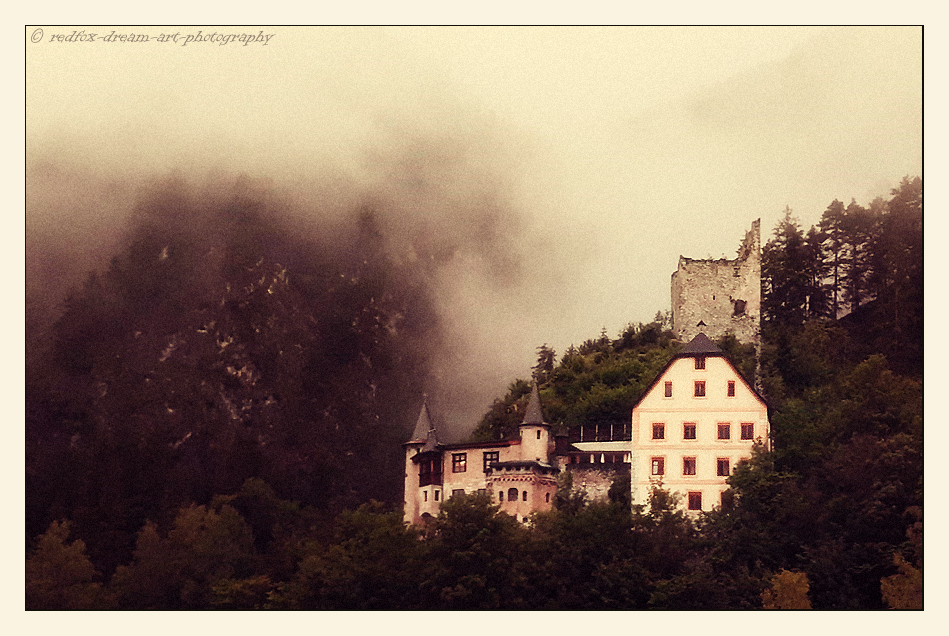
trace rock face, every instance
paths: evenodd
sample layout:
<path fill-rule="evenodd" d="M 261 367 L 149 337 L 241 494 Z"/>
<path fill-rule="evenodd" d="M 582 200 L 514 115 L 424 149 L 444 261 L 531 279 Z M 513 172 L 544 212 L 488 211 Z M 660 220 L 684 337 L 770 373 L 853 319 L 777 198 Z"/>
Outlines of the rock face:
<path fill-rule="evenodd" d="M 698 333 L 704 333 L 713 341 L 731 332 L 741 342 L 758 346 L 760 342 L 761 270 L 760 219 L 755 221 L 743 240 L 736 259 L 699 260 L 680 256 L 677 271 L 672 274 L 671 286 L 673 329 L 678 339 L 685 342 L 691 341 Z"/>

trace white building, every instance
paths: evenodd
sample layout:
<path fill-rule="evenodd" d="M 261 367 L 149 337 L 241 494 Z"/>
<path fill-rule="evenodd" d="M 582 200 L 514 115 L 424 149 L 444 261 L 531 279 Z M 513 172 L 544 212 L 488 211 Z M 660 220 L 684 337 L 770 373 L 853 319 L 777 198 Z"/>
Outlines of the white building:
<path fill-rule="evenodd" d="M 535 383 L 524 419 L 519 426 L 519 439 L 458 444 L 440 444 L 427 407 L 424 403 L 412 439 L 404 444 L 406 450 L 405 473 L 404 521 L 415 524 L 437 515 L 442 501 L 454 494 L 487 493 L 502 511 L 522 521 L 534 512 L 551 509 L 556 491 L 556 475 L 560 469 L 550 463 L 553 446 L 550 436 L 550 427 L 543 419 L 538 389 Z"/>
<path fill-rule="evenodd" d="M 646 504 L 654 483 L 681 495 L 683 508 L 694 511 L 708 511 L 721 504 L 721 495 L 727 488 L 726 479 L 741 459 L 750 457 L 753 444 L 758 440 L 768 447 L 770 434 L 767 407 L 761 396 L 746 382 L 722 351 L 702 332 L 673 357 L 633 406 L 631 426 L 590 424 L 575 431 L 577 440 L 561 436 L 552 441 L 549 426 L 543 418 L 538 388 L 535 383 L 517 439 L 457 444 L 440 443 L 427 407 L 424 403 L 411 441 L 406 442 L 404 520 L 415 524 L 437 515 L 442 501 L 455 494 L 487 493 L 503 511 L 522 521 L 534 512 L 551 509 L 556 493 L 556 475 L 563 470 L 572 472 L 574 486 L 586 491 L 591 500 L 604 500 L 614 479 L 629 473 L 633 504 Z"/>
<path fill-rule="evenodd" d="M 727 488 L 725 481 L 739 460 L 750 457 L 753 444 L 758 439 L 768 448 L 770 431 L 766 402 L 742 377 L 720 349 L 704 333 L 700 333 L 672 359 L 635 404 L 632 412 L 631 469 L 632 503 L 647 504 L 652 485 L 656 483 L 681 495 L 683 505 L 690 511 L 708 511 L 721 504 L 721 495 Z"/>

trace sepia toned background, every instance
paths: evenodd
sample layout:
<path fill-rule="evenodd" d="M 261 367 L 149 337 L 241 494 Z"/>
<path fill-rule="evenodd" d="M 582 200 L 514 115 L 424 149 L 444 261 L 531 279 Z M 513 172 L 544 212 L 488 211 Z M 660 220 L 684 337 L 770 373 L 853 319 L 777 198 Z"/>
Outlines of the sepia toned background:
<path fill-rule="evenodd" d="M 452 232 L 457 241 L 437 274 L 435 296 L 454 345 L 441 356 L 441 381 L 461 390 L 441 405 L 451 428 L 464 433 L 515 377 L 526 377 L 544 342 L 561 352 L 604 329 L 613 338 L 630 322 L 647 322 L 669 307 L 669 279 L 679 256 L 731 258 L 753 220 L 761 218 L 764 243 L 788 205 L 805 226 L 815 223 L 833 198 L 866 204 L 922 170 L 922 30 L 902 27 L 376 28 L 205 27 L 84 29 L 95 33 L 272 33 L 268 44 L 53 42 L 49 37 L 82 29 L 46 26 L 44 40 L 26 44 L 27 286 L 35 301 L 52 308 L 93 269 L 102 269 L 125 235 L 142 182 L 176 175 L 195 185 L 243 174 L 264 182 L 314 215 L 342 214 L 370 199 L 384 211 L 385 226 L 409 243 L 421 234 Z"/>

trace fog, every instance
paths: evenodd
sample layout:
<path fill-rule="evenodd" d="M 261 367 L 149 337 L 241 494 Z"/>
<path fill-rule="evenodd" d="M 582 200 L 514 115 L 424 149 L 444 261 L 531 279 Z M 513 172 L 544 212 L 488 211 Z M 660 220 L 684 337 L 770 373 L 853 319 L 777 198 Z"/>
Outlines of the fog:
<path fill-rule="evenodd" d="M 804 225 L 814 224 L 833 198 L 865 204 L 922 169 L 922 40 L 919 28 L 308 29 L 175 29 L 181 33 L 262 31 L 274 36 L 264 44 L 68 43 L 50 39 L 79 29 L 50 26 L 39 43 L 27 43 L 27 311 L 52 317 L 65 294 L 92 270 L 104 268 L 132 231 L 133 207 L 152 183 L 174 176 L 200 188 L 244 175 L 260 183 L 299 220 L 299 232 L 315 231 L 367 204 L 380 211 L 392 259 L 413 259 L 421 253 L 441 255 L 430 282 L 448 343 L 436 355 L 435 413 L 454 437 L 465 434 L 515 377 L 528 377 L 537 347 L 547 342 L 560 353 L 605 329 L 613 338 L 630 322 L 647 322 L 669 307 L 669 280 L 679 256 L 732 258 L 752 220 L 762 218 L 763 243 L 788 205 Z M 160 35 L 159 28 L 115 30 Z"/>

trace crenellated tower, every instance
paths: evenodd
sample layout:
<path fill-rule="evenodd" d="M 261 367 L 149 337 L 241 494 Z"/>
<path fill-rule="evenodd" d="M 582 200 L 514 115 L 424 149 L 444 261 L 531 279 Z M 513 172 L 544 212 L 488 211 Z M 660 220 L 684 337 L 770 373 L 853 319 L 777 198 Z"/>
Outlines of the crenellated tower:
<path fill-rule="evenodd" d="M 671 287 L 673 330 L 680 341 L 688 342 L 703 332 L 713 341 L 730 332 L 742 343 L 760 346 L 761 279 L 760 219 L 757 219 L 744 237 L 736 259 L 691 259 L 680 255 L 677 271 L 672 274 Z"/>

